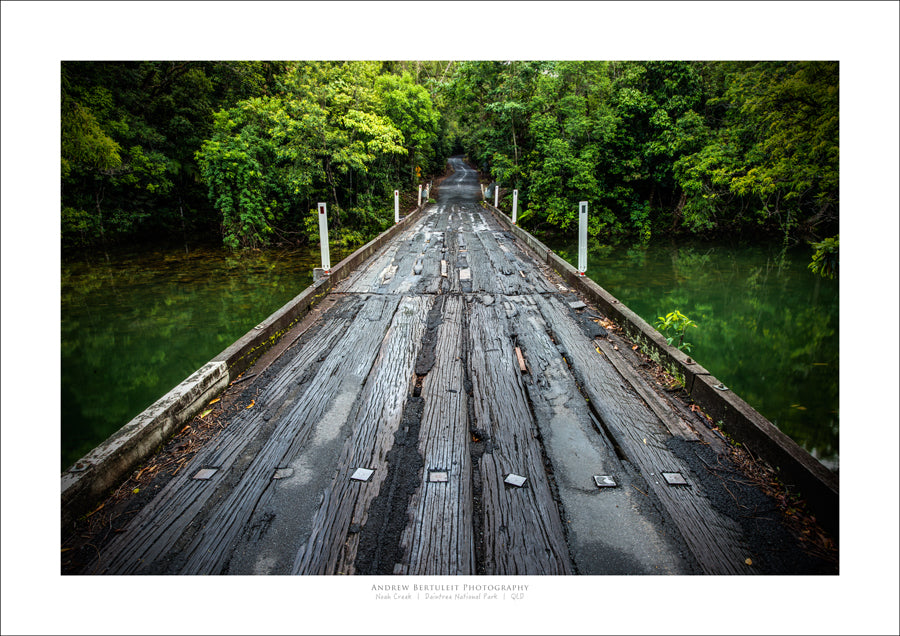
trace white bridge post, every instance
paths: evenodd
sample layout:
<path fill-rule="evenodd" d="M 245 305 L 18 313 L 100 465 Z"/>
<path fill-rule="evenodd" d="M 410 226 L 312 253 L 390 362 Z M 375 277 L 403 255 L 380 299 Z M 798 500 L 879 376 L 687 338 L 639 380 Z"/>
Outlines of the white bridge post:
<path fill-rule="evenodd" d="M 320 202 L 318 205 L 319 231 L 320 238 L 321 260 L 324 275 L 330 275 L 330 260 L 327 213 L 326 203 Z"/>
<path fill-rule="evenodd" d="M 395 189 L 394 194 L 394 202 L 395 220 L 395 224 L 399 223 L 400 219 L 399 214 L 399 191 Z"/>
<path fill-rule="evenodd" d="M 499 184 L 496 184 L 494 188 L 494 195 L 495 193 L 494 202 L 494 207 L 500 209 L 498 208 L 499 198 Z"/>
<path fill-rule="evenodd" d="M 420 183 L 418 186 L 418 202 L 417 206 L 421 207 L 422 201 L 422 186 Z"/>
<path fill-rule="evenodd" d="M 512 218 L 512 223 L 515 225 L 517 222 L 517 208 L 518 190 L 514 188 L 513 195 Z"/>
<path fill-rule="evenodd" d="M 579 202 L 579 240 L 578 263 L 578 272 L 580 276 L 584 276 L 587 268 L 587 256 L 588 204 L 587 200 Z"/>

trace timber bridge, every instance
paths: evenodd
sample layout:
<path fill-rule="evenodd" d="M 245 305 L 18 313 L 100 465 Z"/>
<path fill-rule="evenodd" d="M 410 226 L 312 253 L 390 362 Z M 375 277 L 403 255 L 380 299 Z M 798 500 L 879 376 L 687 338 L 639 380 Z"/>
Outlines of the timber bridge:
<path fill-rule="evenodd" d="M 404 574 L 417 575 L 834 573 L 838 564 L 805 551 L 770 497 L 742 472 L 721 429 L 777 471 L 780 480 L 802 494 L 822 525 L 837 533 L 837 478 L 693 361 L 671 347 L 636 315 L 482 200 L 475 171 L 453 157 L 453 173 L 439 185 L 437 203 L 424 205 L 346 260 L 63 474 L 63 538 L 105 513 L 96 504 L 161 461 L 151 455 L 162 443 L 172 454 L 185 444 L 178 435 L 214 420 L 216 431 L 172 470 L 140 486 L 141 495 L 120 500 L 100 545 L 63 552 L 63 572 L 90 574 Z M 679 380 L 680 390 L 663 387 L 655 379 L 663 369 Z"/>

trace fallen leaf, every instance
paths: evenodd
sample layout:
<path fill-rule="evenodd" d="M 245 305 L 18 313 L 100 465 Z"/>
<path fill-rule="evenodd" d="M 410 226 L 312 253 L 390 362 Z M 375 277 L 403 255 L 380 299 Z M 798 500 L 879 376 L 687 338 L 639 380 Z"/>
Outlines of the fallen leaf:
<path fill-rule="evenodd" d="M 209 402 L 209 405 L 211 405 L 219 401 L 220 401 L 221 398 L 215 398 Z"/>
<path fill-rule="evenodd" d="M 133 491 L 133 494 L 135 494 L 139 493 L 139 488 L 135 488 Z"/>
<path fill-rule="evenodd" d="M 200 414 L 200 418 L 202 419 L 204 418 L 212 412 L 212 409 L 210 408 L 208 409 L 207 409 Z"/>
<path fill-rule="evenodd" d="M 252 408 L 255 404 L 255 400 L 253 400 L 247 405 L 246 409 L 248 409 Z"/>
<path fill-rule="evenodd" d="M 634 345 L 632 348 L 632 350 L 636 350 L 638 349 L 638 345 Z"/>
<path fill-rule="evenodd" d="M 752 560 L 749 558 L 748 557 L 745 561 L 745 564 L 749 566 L 752 566 Z"/>

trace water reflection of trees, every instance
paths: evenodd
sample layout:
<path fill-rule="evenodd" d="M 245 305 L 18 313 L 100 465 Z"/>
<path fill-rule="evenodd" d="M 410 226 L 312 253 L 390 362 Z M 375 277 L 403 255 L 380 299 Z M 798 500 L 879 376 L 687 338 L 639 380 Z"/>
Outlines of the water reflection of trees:
<path fill-rule="evenodd" d="M 652 325 L 656 317 L 677 309 L 698 323 L 699 328 L 690 330 L 694 356 L 697 360 L 804 447 L 827 459 L 838 455 L 838 282 L 822 280 L 806 271 L 806 255 L 782 250 L 780 246 L 735 248 L 716 245 L 653 245 L 643 248 L 620 248 L 590 253 L 588 275 Z"/>
<path fill-rule="evenodd" d="M 219 249 L 199 249 L 187 254 L 182 250 L 113 257 L 110 261 L 66 263 L 61 270 L 61 351 L 63 468 L 84 454 L 309 285 L 312 268 L 319 264 L 316 251 L 263 252 L 235 255 Z"/>

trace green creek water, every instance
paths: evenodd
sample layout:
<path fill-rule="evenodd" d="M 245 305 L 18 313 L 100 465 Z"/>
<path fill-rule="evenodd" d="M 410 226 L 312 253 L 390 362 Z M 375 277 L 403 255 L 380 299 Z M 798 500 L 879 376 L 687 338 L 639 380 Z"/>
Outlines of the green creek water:
<path fill-rule="evenodd" d="M 587 275 L 653 326 L 658 317 L 677 309 L 697 323 L 699 327 L 688 329 L 685 340 L 693 345 L 691 356 L 789 436 L 832 469 L 838 470 L 839 306 L 838 281 L 815 276 L 806 268 L 812 254 L 809 248 L 790 249 L 783 256 L 780 246 L 728 246 L 724 244 L 684 243 L 677 245 L 657 244 L 644 248 L 611 247 L 595 245 L 589 250 Z M 550 241 L 547 246 L 577 267 L 577 241 Z"/>
<path fill-rule="evenodd" d="M 165 250 L 111 253 L 61 265 L 61 458 L 63 470 L 311 284 L 313 268 L 321 265 L 318 248 L 262 251 L 239 254 L 215 247 L 179 247 Z M 331 261 L 335 264 L 352 250 L 331 246 Z"/>
<path fill-rule="evenodd" d="M 61 441 L 63 470 L 312 283 L 311 270 L 320 264 L 317 248 L 232 254 L 217 247 L 182 248 L 111 254 L 61 265 Z M 692 357 L 829 467 L 838 468 L 838 284 L 815 276 L 806 269 L 810 250 L 791 251 L 783 261 L 777 248 L 696 244 L 679 246 L 655 245 L 645 249 L 596 247 L 590 251 L 588 275 L 649 322 L 677 308 L 700 325 L 688 332 L 687 340 L 693 344 Z M 577 263 L 577 245 L 549 245 L 570 262 Z M 332 264 L 351 252 L 332 247 Z"/>

